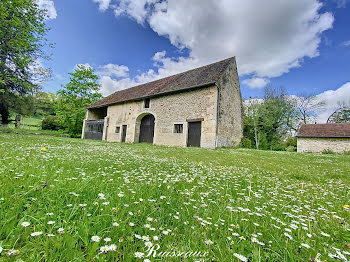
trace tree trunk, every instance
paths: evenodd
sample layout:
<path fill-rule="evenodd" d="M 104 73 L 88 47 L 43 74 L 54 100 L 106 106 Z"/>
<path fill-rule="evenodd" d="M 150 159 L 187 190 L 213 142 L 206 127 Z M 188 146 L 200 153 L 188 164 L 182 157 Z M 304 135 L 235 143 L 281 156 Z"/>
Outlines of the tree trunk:
<path fill-rule="evenodd" d="M 7 103 L 3 100 L 1 98 L 0 103 L 0 107 L 1 123 L 2 125 L 7 126 L 10 121 L 9 120 L 9 112 Z"/>

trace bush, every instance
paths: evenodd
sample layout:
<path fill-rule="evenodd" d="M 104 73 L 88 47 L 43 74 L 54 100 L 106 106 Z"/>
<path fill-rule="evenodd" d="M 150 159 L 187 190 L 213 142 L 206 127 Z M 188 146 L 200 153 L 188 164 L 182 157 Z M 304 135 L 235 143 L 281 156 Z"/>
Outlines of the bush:
<path fill-rule="evenodd" d="M 251 140 L 245 137 L 244 136 L 241 140 L 240 145 L 239 143 L 239 147 L 246 148 L 251 148 L 252 145 Z"/>
<path fill-rule="evenodd" d="M 46 116 L 42 121 L 41 126 L 43 130 L 60 130 L 61 128 L 61 126 L 59 122 L 57 117 L 55 116 Z"/>
<path fill-rule="evenodd" d="M 297 150 L 298 149 L 294 146 L 288 146 L 284 149 L 288 152 L 296 152 Z"/>

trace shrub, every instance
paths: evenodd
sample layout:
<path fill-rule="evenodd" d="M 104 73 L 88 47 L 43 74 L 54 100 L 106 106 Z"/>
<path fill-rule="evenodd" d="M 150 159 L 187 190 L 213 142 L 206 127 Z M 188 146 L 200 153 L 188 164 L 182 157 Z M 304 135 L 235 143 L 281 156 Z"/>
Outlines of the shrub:
<path fill-rule="evenodd" d="M 288 146 L 284 149 L 288 152 L 296 152 L 297 151 L 297 147 L 293 146 Z"/>
<path fill-rule="evenodd" d="M 246 148 L 251 148 L 252 145 L 251 140 L 245 137 L 244 136 L 241 140 L 240 145 L 239 143 L 239 147 Z"/>
<path fill-rule="evenodd" d="M 46 116 L 42 121 L 41 126 L 43 130 L 57 130 L 61 129 L 61 126 L 59 122 L 57 117 L 55 116 Z"/>

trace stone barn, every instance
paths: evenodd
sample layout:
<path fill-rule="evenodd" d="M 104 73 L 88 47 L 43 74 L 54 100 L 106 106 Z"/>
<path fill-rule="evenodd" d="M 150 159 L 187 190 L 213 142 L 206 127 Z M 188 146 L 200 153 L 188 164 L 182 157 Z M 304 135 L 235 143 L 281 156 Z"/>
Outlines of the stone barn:
<path fill-rule="evenodd" d="M 139 142 L 152 143 L 157 145 L 178 146 L 184 147 L 189 146 L 210 148 L 239 145 L 242 135 L 242 100 L 235 57 L 221 61 L 171 76 L 116 92 L 95 103 L 88 107 L 83 127 L 82 138 L 89 139 L 100 139 L 105 141 L 135 143 Z"/>
<path fill-rule="evenodd" d="M 327 124 L 308 124 L 302 125 L 297 134 L 297 152 L 307 152 L 320 153 L 326 150 L 330 150 L 336 153 L 342 153 L 346 151 L 350 151 L 350 123 L 331 123 Z"/>

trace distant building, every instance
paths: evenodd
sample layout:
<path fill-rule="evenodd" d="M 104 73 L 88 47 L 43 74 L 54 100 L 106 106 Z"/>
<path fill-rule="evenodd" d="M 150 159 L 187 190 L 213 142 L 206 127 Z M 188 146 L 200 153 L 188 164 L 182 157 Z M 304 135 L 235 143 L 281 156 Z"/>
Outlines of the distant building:
<path fill-rule="evenodd" d="M 307 152 L 320 153 L 326 150 L 330 150 L 336 153 L 341 153 L 345 151 L 350 151 L 350 123 L 332 123 L 327 124 L 310 124 L 302 125 L 297 134 L 297 152 Z"/>
<path fill-rule="evenodd" d="M 108 141 L 133 143 L 142 142 L 172 146 L 195 146 L 209 148 L 238 145 L 242 136 L 242 100 L 235 58 L 233 57 L 218 62 L 158 80 L 119 91 L 93 104 L 88 108 L 83 128 L 82 138 L 100 139 Z"/>

